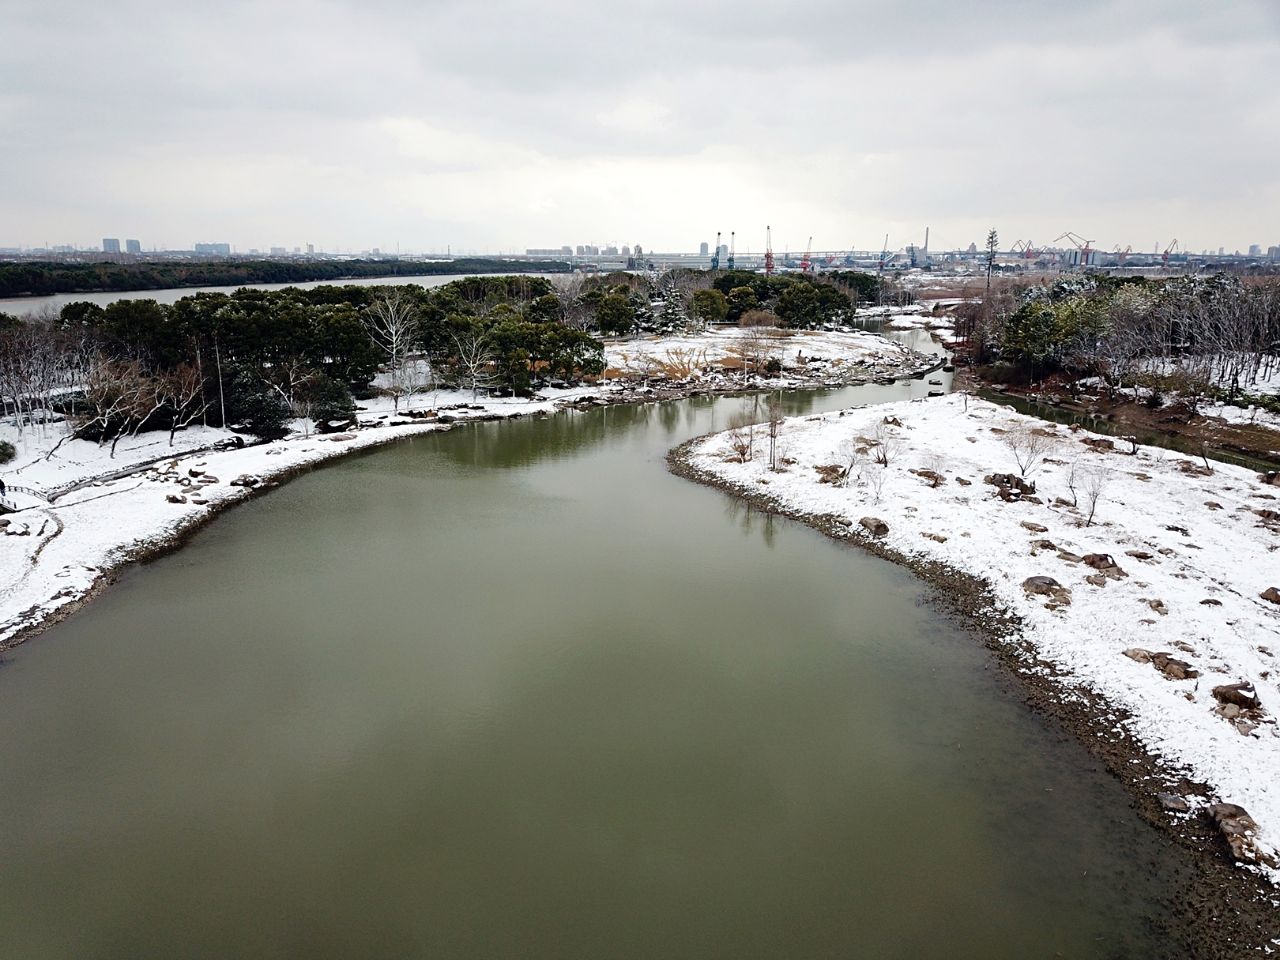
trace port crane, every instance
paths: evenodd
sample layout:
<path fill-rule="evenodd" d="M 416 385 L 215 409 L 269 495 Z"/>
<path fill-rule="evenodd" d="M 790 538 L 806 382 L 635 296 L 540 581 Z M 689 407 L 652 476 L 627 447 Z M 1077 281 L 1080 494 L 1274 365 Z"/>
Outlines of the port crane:
<path fill-rule="evenodd" d="M 1067 231 L 1053 241 L 1056 242 L 1066 239 L 1076 246 L 1080 253 L 1080 266 L 1083 267 L 1087 265 L 1089 256 L 1093 251 L 1090 245 L 1095 241 L 1085 239 L 1070 231 Z"/>
<path fill-rule="evenodd" d="M 720 244 L 721 232 L 717 230 L 715 245 L 710 262 L 710 270 L 714 272 L 719 269 L 720 261 Z"/>
<path fill-rule="evenodd" d="M 1162 263 L 1168 264 L 1171 253 L 1178 253 L 1178 241 L 1175 237 L 1162 253 Z"/>
<path fill-rule="evenodd" d="M 766 241 L 764 259 L 764 267 L 766 276 L 774 274 L 774 256 L 771 241 L 771 228 L 768 224 L 766 227 Z"/>
<path fill-rule="evenodd" d="M 878 263 L 878 274 L 882 274 L 886 266 L 892 258 L 888 254 L 887 246 L 889 237 L 887 233 L 885 236 L 881 254 Z"/>
<path fill-rule="evenodd" d="M 812 243 L 812 236 L 810 236 L 803 256 L 799 263 L 799 267 L 802 272 L 811 272 L 813 268 L 811 257 Z"/>
<path fill-rule="evenodd" d="M 735 239 L 736 233 L 731 230 L 731 239 L 727 261 L 727 269 L 731 271 L 735 269 Z"/>

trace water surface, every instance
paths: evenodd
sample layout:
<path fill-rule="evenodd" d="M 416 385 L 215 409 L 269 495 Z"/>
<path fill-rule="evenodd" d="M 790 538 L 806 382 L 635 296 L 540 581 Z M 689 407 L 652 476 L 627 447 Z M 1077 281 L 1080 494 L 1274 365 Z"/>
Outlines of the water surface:
<path fill-rule="evenodd" d="M 676 442 L 718 427 L 755 398 L 702 399 L 455 429 L 335 463 L 229 513 L 177 554 L 135 571 L 80 614 L 15 652 L 0 671 L 0 956 L 19 958 L 852 958 L 1156 957 L 1172 953 L 1149 922 L 1182 869 L 1174 853 L 1130 812 L 1123 793 L 1075 742 L 1055 734 L 1021 704 L 981 645 L 942 615 L 910 573 L 666 473 L 663 456 Z M 788 397 L 792 414 L 926 391 L 921 383 Z"/>

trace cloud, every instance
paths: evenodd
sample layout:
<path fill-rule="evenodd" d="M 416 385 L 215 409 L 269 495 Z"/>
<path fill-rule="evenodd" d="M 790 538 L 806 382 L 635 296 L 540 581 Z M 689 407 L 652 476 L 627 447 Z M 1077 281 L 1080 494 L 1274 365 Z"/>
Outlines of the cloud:
<path fill-rule="evenodd" d="M 0 135 L 8 146 L 0 155 L 0 243 L 80 242 L 126 233 L 177 246 L 217 237 L 246 248 L 318 242 L 325 246 L 500 249 L 612 240 L 685 250 L 730 228 L 759 247 L 766 222 L 796 247 L 812 234 L 818 247 L 901 245 L 931 229 L 932 246 L 964 246 L 995 223 L 1003 236 L 1046 240 L 1070 228 L 1100 242 L 1145 248 L 1176 236 L 1194 248 L 1276 243 L 1280 106 L 1271 94 L 1280 47 L 1280 8 L 1266 0 L 1044 4 L 918 0 L 909 6 L 817 0 L 792 13 L 760 0 L 715 6 L 655 0 L 641 8 L 559 2 L 472 5 L 404 0 L 194 5 L 121 0 L 108 6 L 54 1 L 7 9 L 0 58 Z"/>

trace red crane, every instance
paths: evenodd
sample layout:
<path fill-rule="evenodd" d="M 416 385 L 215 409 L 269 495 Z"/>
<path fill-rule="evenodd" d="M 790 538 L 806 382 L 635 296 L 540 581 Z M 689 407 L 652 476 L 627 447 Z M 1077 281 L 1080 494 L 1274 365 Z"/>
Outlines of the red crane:
<path fill-rule="evenodd" d="M 1170 254 L 1178 251 L 1178 240 L 1175 238 L 1164 251 L 1162 255 L 1162 263 L 1167 264 L 1170 258 Z"/>
<path fill-rule="evenodd" d="M 765 275 L 772 275 L 774 272 L 774 257 L 771 242 L 771 227 L 766 225 L 766 240 L 764 260 Z"/>
<path fill-rule="evenodd" d="M 1065 239 L 1070 240 L 1078 249 L 1080 253 L 1080 266 L 1083 267 L 1088 265 L 1089 254 L 1093 252 L 1090 245 L 1093 241 L 1082 238 L 1069 230 L 1053 241 L 1055 242 Z"/>
<path fill-rule="evenodd" d="M 812 238 L 810 235 L 805 252 L 799 264 L 801 272 L 811 272 L 813 267 L 811 258 Z"/>

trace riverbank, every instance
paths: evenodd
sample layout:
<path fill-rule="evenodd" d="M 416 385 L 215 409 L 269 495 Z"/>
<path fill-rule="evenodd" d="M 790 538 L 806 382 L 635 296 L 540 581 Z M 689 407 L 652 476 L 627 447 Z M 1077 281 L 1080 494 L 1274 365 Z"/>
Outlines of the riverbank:
<path fill-rule="evenodd" d="M 1238 956 L 1244 942 L 1259 954 L 1280 944 L 1276 859 L 1280 822 L 1280 743 L 1272 713 L 1280 699 L 1273 638 L 1280 629 L 1280 606 L 1262 598 L 1280 536 L 1274 511 L 1280 489 L 1264 486 L 1248 471 L 1221 465 L 1203 476 L 1195 463 L 1155 448 L 1107 449 L 1105 438 L 1060 429 L 978 400 L 955 396 L 785 421 L 778 430 L 780 473 L 768 469 L 765 428 L 757 428 L 752 454 L 739 463 L 742 440 L 721 433 L 685 443 L 670 455 L 673 472 L 731 493 L 910 568 L 938 589 L 938 597 L 972 624 L 1035 705 L 1075 734 L 1128 786 L 1139 814 L 1202 855 L 1203 874 L 1183 906 L 1217 946 L 1207 955 Z M 1038 429 L 1050 443 L 1031 477 L 1040 489 L 1030 494 L 984 481 L 1019 469 L 1010 446 L 1019 429 Z M 1217 802 L 1238 803 L 1258 824 L 1236 837 L 1243 870 L 1230 868 L 1224 836 L 1211 817 Z M 1091 526 L 1068 484 L 1080 490 L 1086 469 L 1106 472 Z M 1259 707 L 1242 708 L 1230 698 L 1247 690 Z M 887 467 L 874 463 L 876 446 L 890 448 Z"/>
<path fill-rule="evenodd" d="M 1072 390 L 1068 384 L 1051 379 L 1034 387 L 992 383 L 970 368 L 957 373 L 958 386 L 992 399 L 1004 399 L 1023 405 L 1028 412 L 1044 414 L 1047 419 L 1073 420 L 1086 427 L 1116 435 L 1135 435 L 1146 442 L 1160 440 L 1193 456 L 1202 450 L 1265 465 L 1271 469 L 1280 468 L 1280 415 L 1253 405 L 1238 406 L 1222 403 L 1199 403 L 1192 409 L 1174 393 L 1156 406 L 1151 404 L 1145 391 L 1130 389 L 1111 396 L 1098 384 Z"/>
<path fill-rule="evenodd" d="M 111 582 L 122 566 L 171 551 L 223 511 L 326 461 L 358 451 L 466 422 L 550 415 L 566 409 L 748 391 L 810 389 L 918 376 L 937 365 L 937 358 L 912 352 L 900 343 L 867 333 L 780 333 L 769 338 L 777 347 L 780 371 L 772 376 L 734 364 L 735 342 L 746 333 L 732 329 L 692 338 L 642 338 L 607 343 L 606 356 L 612 374 L 597 384 L 543 390 L 533 398 L 472 397 L 470 392 L 436 390 L 415 398 L 411 408 L 397 412 L 387 397 L 361 404 L 356 430 L 320 436 L 299 421 L 294 434 L 280 441 L 222 450 L 238 438 L 228 430 L 198 428 L 178 433 L 171 449 L 166 434 L 154 433 L 123 439 L 113 458 L 108 448 L 87 441 L 65 439 L 61 425 L 46 425 L 43 435 L 19 437 L 11 427 L 0 428 L 0 439 L 12 439 L 20 454 L 0 472 L 20 510 L 0 519 L 0 652 L 23 642 L 74 612 Z M 701 362 L 686 369 L 672 367 L 673 357 L 687 363 L 690 352 Z"/>

